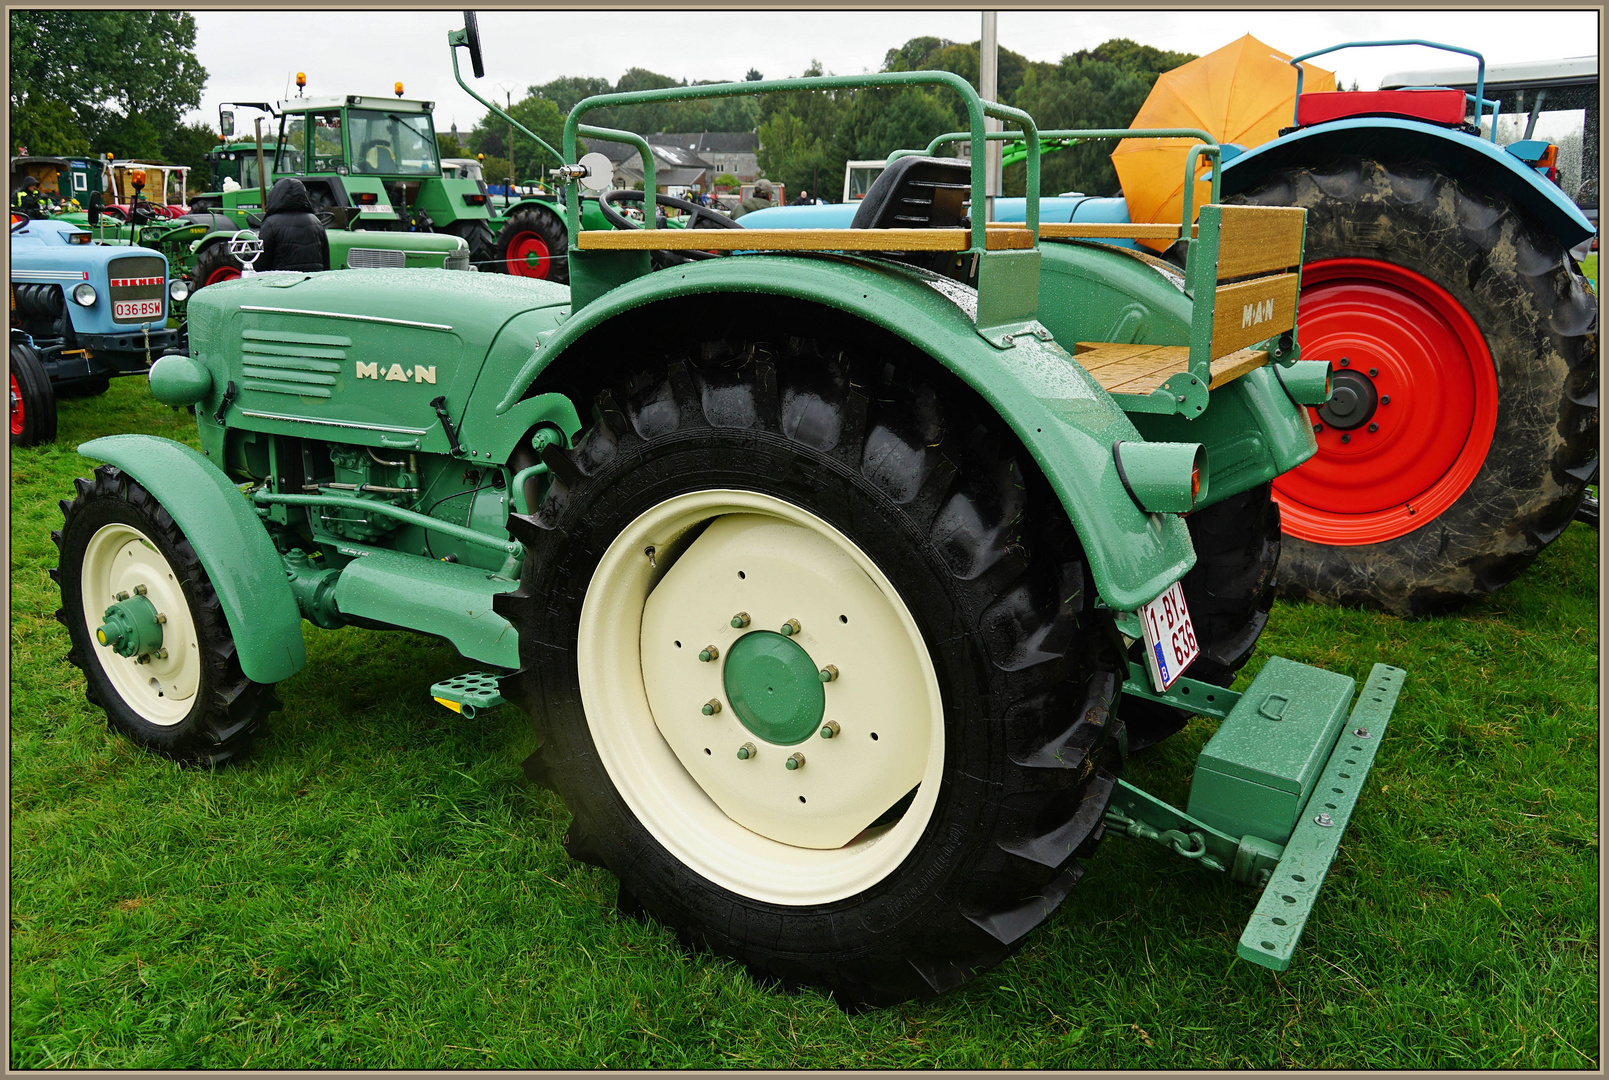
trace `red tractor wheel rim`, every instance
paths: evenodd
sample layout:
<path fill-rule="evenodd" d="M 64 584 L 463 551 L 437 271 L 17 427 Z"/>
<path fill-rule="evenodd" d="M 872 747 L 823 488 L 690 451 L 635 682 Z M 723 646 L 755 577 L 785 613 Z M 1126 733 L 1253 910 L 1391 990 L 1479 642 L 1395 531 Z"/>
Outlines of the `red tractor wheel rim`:
<path fill-rule="evenodd" d="M 241 275 L 239 269 L 232 266 L 222 266 L 211 272 L 203 283 L 203 286 L 211 285 L 230 280 L 238 279 Z"/>
<path fill-rule="evenodd" d="M 1340 375 L 1373 401 L 1338 420 L 1335 411 L 1306 410 L 1317 431 L 1318 452 L 1308 463 L 1274 480 L 1273 489 L 1287 535 L 1325 545 L 1364 545 L 1398 538 L 1436 519 L 1466 491 L 1485 461 L 1495 432 L 1498 392 L 1494 363 L 1481 332 L 1464 308 L 1435 282 L 1399 266 L 1362 258 L 1319 261 L 1304 267 L 1299 316 L 1299 338 L 1304 358 L 1332 362 L 1332 392 Z"/>
<path fill-rule="evenodd" d="M 511 275 L 542 279 L 547 279 L 551 265 L 550 250 L 542 237 L 534 232 L 526 231 L 515 235 L 508 246 L 507 271 Z"/>
<path fill-rule="evenodd" d="M 23 432 L 25 424 L 25 408 L 18 381 L 14 373 L 10 373 L 10 432 L 12 436 L 20 436 Z"/>

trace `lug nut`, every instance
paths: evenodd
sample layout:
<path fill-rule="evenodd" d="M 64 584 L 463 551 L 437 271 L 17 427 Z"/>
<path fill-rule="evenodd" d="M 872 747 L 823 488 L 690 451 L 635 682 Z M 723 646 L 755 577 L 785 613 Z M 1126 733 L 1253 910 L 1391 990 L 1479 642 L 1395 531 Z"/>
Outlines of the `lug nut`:
<path fill-rule="evenodd" d="M 1342 368 L 1349 367 L 1350 363 L 1349 358 L 1343 357 L 1340 362 Z"/>
<path fill-rule="evenodd" d="M 1350 442 L 1350 434 L 1343 434 L 1340 439 L 1341 443 L 1346 444 Z"/>
<path fill-rule="evenodd" d="M 781 626 L 780 632 L 785 636 L 797 636 L 801 631 L 801 625 L 797 619 L 790 619 Z"/>
<path fill-rule="evenodd" d="M 1320 813 L 1314 819 L 1315 823 L 1321 827 L 1332 827 L 1334 823 L 1330 815 L 1326 813 Z"/>
<path fill-rule="evenodd" d="M 825 739 L 830 739 L 835 737 L 839 734 L 841 729 L 837 722 L 833 721 L 827 721 L 820 731 L 820 736 Z"/>
<path fill-rule="evenodd" d="M 739 760 L 748 760 L 754 758 L 757 754 L 757 750 L 753 743 L 745 743 L 737 750 L 737 756 Z"/>
<path fill-rule="evenodd" d="M 1370 378 L 1377 378 L 1379 374 L 1378 368 L 1369 368 L 1368 374 Z"/>
<path fill-rule="evenodd" d="M 160 626 L 168 622 L 167 617 L 164 613 L 158 613 L 156 617 L 156 621 Z"/>
<path fill-rule="evenodd" d="M 134 587 L 134 594 L 137 595 L 143 596 L 147 594 L 147 587 L 143 584 L 139 584 Z"/>
<path fill-rule="evenodd" d="M 156 655 L 156 659 L 161 660 L 167 660 L 169 655 L 167 648 L 162 648 L 157 651 Z"/>
<path fill-rule="evenodd" d="M 730 621 L 730 625 L 734 628 L 742 629 L 748 627 L 751 621 L 749 614 L 745 612 L 740 612 L 734 615 Z"/>
<path fill-rule="evenodd" d="M 788 757 L 785 762 L 785 767 L 792 772 L 803 767 L 805 763 L 805 758 L 801 753 L 795 752 Z"/>
<path fill-rule="evenodd" d="M 699 652 L 698 659 L 703 662 L 709 662 L 713 661 L 719 657 L 719 652 L 716 646 L 709 645 Z"/>
<path fill-rule="evenodd" d="M 137 658 L 137 663 L 142 664 L 148 664 L 151 662 L 151 658 L 149 654 L 142 654 Z"/>
<path fill-rule="evenodd" d="M 716 699 L 711 699 L 702 706 L 702 713 L 706 716 L 711 716 L 720 712 L 722 707 L 720 702 Z"/>
<path fill-rule="evenodd" d="M 828 665 L 819 671 L 820 680 L 824 683 L 829 683 L 835 681 L 839 676 L 839 672 L 835 665 Z"/>
<path fill-rule="evenodd" d="M 1368 426 L 1368 432 L 1374 433 L 1379 430 L 1379 426 L 1377 422 L 1371 422 Z"/>
<path fill-rule="evenodd" d="M 1380 399 L 1380 403 L 1382 406 L 1389 405 L 1391 399 L 1389 395 L 1383 395 Z"/>
<path fill-rule="evenodd" d="M 129 599 L 129 593 L 125 591 L 116 593 L 116 601 L 124 601 Z"/>
<path fill-rule="evenodd" d="M 1324 425 L 1321 423 L 1313 423 L 1313 430 L 1315 434 L 1320 433 L 1324 430 Z"/>

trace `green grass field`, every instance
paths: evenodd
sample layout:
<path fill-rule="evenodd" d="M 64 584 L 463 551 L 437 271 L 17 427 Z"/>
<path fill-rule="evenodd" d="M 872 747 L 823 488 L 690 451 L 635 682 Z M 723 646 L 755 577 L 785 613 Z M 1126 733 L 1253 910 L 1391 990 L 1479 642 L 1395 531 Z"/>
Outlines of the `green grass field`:
<path fill-rule="evenodd" d="M 1280 604 L 1261 648 L 1363 678 L 1378 659 L 1408 668 L 1409 681 L 1354 820 L 1289 971 L 1279 975 L 1235 959 L 1234 947 L 1255 900 L 1246 890 L 1138 840 L 1107 839 L 1080 886 L 1015 958 L 939 1001 L 847 1016 L 817 992 L 789 995 L 759 987 L 730 961 L 684 954 L 665 929 L 616 915 L 613 878 L 567 858 L 559 844 L 569 818 L 556 797 L 525 782 L 518 765 L 534 746 L 527 719 L 509 706 L 467 721 L 428 700 L 429 683 L 467 668 L 445 644 L 403 634 L 308 629 L 309 666 L 279 688 L 284 704 L 248 764 L 213 774 L 176 767 L 111 736 L 71 665 L 50 577 L 58 501 L 93 467 L 71 449 L 86 437 L 136 429 L 194 442 L 193 419 L 154 404 L 140 380 L 120 380 L 102 399 L 62 404 L 60 442 L 11 456 L 11 1064 L 13 1068 L 931 1067 L 936 1068 L 1594 1068 L 1598 1066 L 1598 534 L 1573 524 L 1518 583 L 1451 617 L 1409 623 L 1375 613 Z M 1129 778 L 1183 804 L 1192 759 L 1212 728 L 1202 720 L 1130 768 Z"/>

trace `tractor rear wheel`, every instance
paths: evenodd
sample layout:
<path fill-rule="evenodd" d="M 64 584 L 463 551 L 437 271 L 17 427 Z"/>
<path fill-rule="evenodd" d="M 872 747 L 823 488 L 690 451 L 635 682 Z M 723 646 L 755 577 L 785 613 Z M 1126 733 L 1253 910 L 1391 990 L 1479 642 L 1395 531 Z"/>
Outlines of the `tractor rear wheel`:
<path fill-rule="evenodd" d="M 1280 509 L 1271 496 L 1271 485 L 1265 483 L 1192 513 L 1185 519 L 1197 561 L 1181 582 L 1201 652 L 1185 673 L 1191 679 L 1228 687 L 1251 656 L 1267 622 L 1274 597 L 1282 544 Z M 1118 710 L 1127 730 L 1129 750 L 1144 749 L 1181 730 L 1193 713 L 1134 697 L 1124 699 Z M 1144 665 L 1143 642 L 1135 642 L 1130 651 L 1131 661 Z"/>
<path fill-rule="evenodd" d="M 218 241 L 205 248 L 198 256 L 194 274 L 192 291 L 211 285 L 240 278 L 243 267 L 243 263 L 229 251 L 228 242 Z"/>
<path fill-rule="evenodd" d="M 559 284 L 568 283 L 568 238 L 564 224 L 557 214 L 549 210 L 527 206 L 518 209 L 510 215 L 498 234 L 494 260 L 487 268 L 517 276 L 552 281 Z"/>
<path fill-rule="evenodd" d="M 526 771 L 560 793 L 574 817 L 564 843 L 574 857 L 609 869 L 619 879 L 622 910 L 651 912 L 687 944 L 741 960 L 763 981 L 824 986 L 843 1006 L 881 1005 L 945 992 L 1011 955 L 1078 882 L 1116 780 L 1095 762 L 1116 722 L 1109 713 L 1122 679 L 1120 642 L 1093 608 L 1093 585 L 1062 507 L 1000 419 L 920 358 L 859 333 L 838 339 L 722 340 L 692 343 L 691 356 L 620 368 L 596 398 L 597 423 L 572 450 L 546 452 L 556 480 L 538 513 L 510 521 L 529 551 L 520 588 L 494 605 L 519 629 L 523 669 L 502 684 L 532 715 L 541 742 Z"/>
<path fill-rule="evenodd" d="M 34 349 L 24 343 L 13 343 L 10 348 L 9 361 L 10 395 L 10 445 L 26 447 L 53 441 L 57 431 L 57 420 L 55 396 L 48 374 Z"/>
<path fill-rule="evenodd" d="M 66 521 L 51 537 L 59 552 L 59 566 L 50 572 L 61 588 L 62 605 L 55 617 L 67 628 L 72 647 L 67 659 L 85 673 L 87 699 L 105 712 L 109 727 L 146 749 L 187 764 L 219 765 L 245 756 L 263 719 L 278 705 L 270 686 L 249 681 L 242 673 L 229 627 L 207 574 L 184 534 L 151 492 L 113 466 L 98 466 L 92 481 L 78 479 L 76 498 L 61 503 Z"/>
<path fill-rule="evenodd" d="M 1289 594 L 1325 603 L 1362 604 L 1412 616 L 1448 608 L 1493 591 L 1515 578 L 1569 523 L 1597 466 L 1597 301 L 1557 241 L 1525 216 L 1505 197 L 1421 162 L 1403 165 L 1353 158 L 1320 168 L 1291 168 L 1277 174 L 1238 201 L 1306 207 L 1308 214 L 1299 332 L 1304 357 L 1332 362 L 1334 393 L 1326 407 L 1310 411 L 1320 447 L 1314 459 L 1273 482 L 1285 533 L 1280 589 Z"/>

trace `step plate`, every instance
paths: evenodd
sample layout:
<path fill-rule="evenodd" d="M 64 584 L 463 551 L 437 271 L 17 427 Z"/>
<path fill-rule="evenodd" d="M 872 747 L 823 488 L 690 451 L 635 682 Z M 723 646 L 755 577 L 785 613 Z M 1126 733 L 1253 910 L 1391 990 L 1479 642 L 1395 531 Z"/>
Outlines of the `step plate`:
<path fill-rule="evenodd" d="M 1391 716 L 1407 672 L 1402 669 L 1378 663 L 1372 669 L 1336 745 L 1239 942 L 1237 956 L 1276 971 L 1286 970 L 1330 865 L 1335 856 Z M 1318 824 L 1321 813 L 1328 816 L 1329 826 Z M 1360 728 L 1368 733 L 1366 737 L 1355 734 Z"/>
<path fill-rule="evenodd" d="M 430 696 L 441 705 L 472 719 L 478 711 L 493 708 L 505 702 L 499 691 L 498 677 L 489 673 L 473 672 L 433 684 L 430 689 Z"/>

